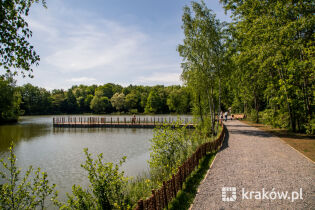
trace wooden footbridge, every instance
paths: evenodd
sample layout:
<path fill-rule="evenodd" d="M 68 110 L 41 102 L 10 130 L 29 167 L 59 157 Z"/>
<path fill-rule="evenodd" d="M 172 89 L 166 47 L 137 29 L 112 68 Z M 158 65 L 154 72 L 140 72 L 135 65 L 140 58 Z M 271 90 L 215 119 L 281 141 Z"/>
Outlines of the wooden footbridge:
<path fill-rule="evenodd" d="M 100 127 L 109 128 L 154 128 L 158 126 L 166 125 L 170 125 L 175 128 L 175 121 L 181 121 L 179 126 L 183 127 L 184 126 L 190 129 L 195 128 L 195 124 L 193 124 L 189 118 L 183 118 L 185 119 L 180 118 L 176 119 L 169 117 L 136 117 L 138 118 L 130 117 L 74 117 L 70 116 L 66 117 L 53 117 L 53 127 L 74 128 L 102 128 Z"/>

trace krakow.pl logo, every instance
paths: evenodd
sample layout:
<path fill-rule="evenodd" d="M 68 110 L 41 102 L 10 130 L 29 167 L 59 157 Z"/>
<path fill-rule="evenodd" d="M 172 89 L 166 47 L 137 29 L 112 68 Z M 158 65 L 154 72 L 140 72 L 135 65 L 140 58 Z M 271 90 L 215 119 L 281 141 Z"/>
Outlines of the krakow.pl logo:
<path fill-rule="evenodd" d="M 236 201 L 236 187 L 222 187 L 222 201 Z"/>
<path fill-rule="evenodd" d="M 301 187 L 298 191 L 290 191 L 292 192 L 286 191 L 278 191 L 274 188 L 270 189 L 269 191 L 264 188 L 261 189 L 263 190 L 248 191 L 244 189 L 246 188 L 242 188 L 241 193 L 241 199 L 244 200 L 252 199 L 259 200 L 272 200 L 279 199 L 288 200 L 292 202 L 296 200 L 303 200 L 303 191 Z M 232 201 L 236 201 L 237 196 L 236 195 L 236 187 L 222 187 L 222 201 L 226 201 L 228 202 Z"/>

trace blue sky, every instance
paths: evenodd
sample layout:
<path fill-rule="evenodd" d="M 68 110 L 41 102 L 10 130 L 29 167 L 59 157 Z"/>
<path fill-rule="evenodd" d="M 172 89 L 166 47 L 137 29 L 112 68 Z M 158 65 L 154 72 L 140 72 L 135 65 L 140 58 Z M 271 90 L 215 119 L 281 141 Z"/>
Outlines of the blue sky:
<path fill-rule="evenodd" d="M 95 84 L 102 84 L 110 82 L 126 86 L 130 84 L 139 85 L 150 85 L 161 84 L 166 85 L 181 84 L 180 77 L 181 70 L 180 66 L 181 60 L 176 49 L 177 45 L 181 43 L 184 37 L 181 27 L 182 9 L 184 5 L 189 5 L 190 1 L 186 0 L 95 0 L 91 1 L 75 0 L 47 0 L 48 9 L 35 5 L 31 10 L 28 20 L 33 36 L 30 40 L 41 57 L 40 65 L 34 68 L 34 79 L 18 78 L 18 85 L 28 83 L 49 89 L 61 88 L 65 89 L 75 85 L 84 84 L 88 85 Z M 218 0 L 206 0 L 207 6 L 212 9 L 220 20 L 229 21 L 229 16 L 224 14 L 224 11 Z"/>

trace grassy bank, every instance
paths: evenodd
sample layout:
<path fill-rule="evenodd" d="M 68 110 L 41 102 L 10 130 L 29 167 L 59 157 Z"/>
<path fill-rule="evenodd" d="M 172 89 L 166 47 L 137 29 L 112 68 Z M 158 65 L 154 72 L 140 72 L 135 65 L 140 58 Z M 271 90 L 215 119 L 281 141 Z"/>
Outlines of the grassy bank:
<path fill-rule="evenodd" d="M 205 156 L 200 163 L 197 169 L 190 175 L 186 181 L 183 186 L 183 190 L 179 191 L 175 199 L 170 203 L 169 208 L 170 209 L 174 210 L 181 209 L 181 210 L 188 209 L 194 200 L 195 197 L 197 192 L 198 187 L 205 176 L 210 166 L 214 159 L 216 153 L 212 153 Z"/>
<path fill-rule="evenodd" d="M 305 134 L 295 133 L 289 131 L 285 129 L 273 128 L 270 126 L 253 122 L 248 120 L 245 120 L 241 122 L 243 122 L 249 125 L 260 129 L 268 132 L 280 138 L 288 144 L 309 158 L 313 161 L 315 161 L 315 136 Z"/>

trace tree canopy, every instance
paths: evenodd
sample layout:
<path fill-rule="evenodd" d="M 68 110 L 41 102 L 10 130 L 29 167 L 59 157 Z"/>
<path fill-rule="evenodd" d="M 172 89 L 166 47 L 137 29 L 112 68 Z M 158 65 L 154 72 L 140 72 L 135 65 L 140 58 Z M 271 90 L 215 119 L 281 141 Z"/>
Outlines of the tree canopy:
<path fill-rule="evenodd" d="M 32 32 L 29 28 L 25 18 L 29 13 L 32 4 L 41 2 L 44 7 L 46 7 L 46 3 L 45 0 L 1 0 L 0 3 L 0 68 L 4 69 L 6 72 L 10 73 L 17 74 L 19 70 L 24 77 L 26 73 L 32 78 L 32 65 L 38 65 L 40 58 L 37 54 L 32 45 L 27 40 L 32 36 Z M 5 72 L 2 72 L 2 76 L 5 73 Z"/>

